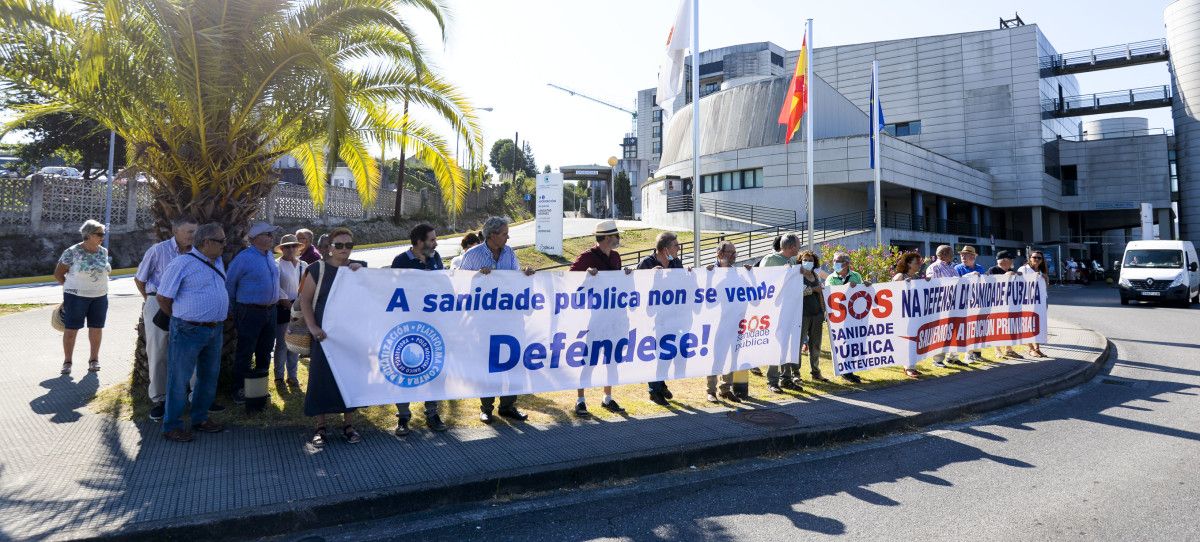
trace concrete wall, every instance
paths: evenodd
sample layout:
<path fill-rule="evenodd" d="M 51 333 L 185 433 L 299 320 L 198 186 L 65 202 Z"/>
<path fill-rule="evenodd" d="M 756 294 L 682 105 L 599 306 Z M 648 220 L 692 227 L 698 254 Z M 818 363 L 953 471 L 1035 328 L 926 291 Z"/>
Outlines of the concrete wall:
<path fill-rule="evenodd" d="M 920 146 L 994 176 L 993 192 L 997 206 L 1058 205 L 1044 187 L 1038 37 L 1035 24 L 1016 28 L 820 48 L 814 51 L 814 71 L 863 110 L 867 110 L 871 60 L 880 61 L 880 93 L 887 123 L 922 121 L 921 134 L 904 138 Z M 791 53 L 786 64 L 792 68 L 799 53 Z"/>
<path fill-rule="evenodd" d="M 1060 165 L 1076 165 L 1078 170 L 1078 196 L 1062 196 L 1062 209 L 1069 211 L 1109 210 L 1121 208 L 1136 208 L 1140 202 L 1151 202 L 1156 209 L 1170 207 L 1170 194 L 1167 137 L 1163 135 L 1147 135 L 1149 136 L 1105 138 L 1078 142 L 1063 140 L 1057 141 Z"/>
<path fill-rule="evenodd" d="M 1179 210 L 1181 235 L 1183 239 L 1200 239 L 1200 0 L 1177 0 L 1167 6 L 1164 15 L 1168 45 L 1171 52 L 1169 64 L 1175 96 L 1173 107 L 1180 194 Z"/>
<path fill-rule="evenodd" d="M 1118 117 L 1114 118 L 1092 119 L 1085 120 L 1080 123 L 1080 138 L 1087 140 L 1100 139 L 1106 137 L 1124 137 L 1149 134 L 1149 120 L 1144 117 Z"/>

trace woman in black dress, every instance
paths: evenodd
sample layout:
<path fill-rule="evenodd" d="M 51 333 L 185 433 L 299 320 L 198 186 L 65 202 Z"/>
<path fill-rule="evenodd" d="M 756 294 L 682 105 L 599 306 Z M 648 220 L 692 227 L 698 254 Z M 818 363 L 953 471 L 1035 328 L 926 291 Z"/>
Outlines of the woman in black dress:
<path fill-rule="evenodd" d="M 322 328 L 322 318 L 330 289 L 339 270 L 345 266 L 353 272 L 366 264 L 363 262 L 348 260 L 354 244 L 351 231 L 347 228 L 337 228 L 329 233 L 331 244 L 325 260 L 309 267 L 300 290 L 299 299 L 305 322 L 314 339 L 310 349 L 310 360 L 308 382 L 304 406 L 304 415 L 316 417 L 316 429 L 309 443 L 316 447 L 323 447 L 328 439 L 325 421 L 326 415 L 342 413 L 343 417 L 342 437 L 351 444 L 361 442 L 361 437 L 352 424 L 353 408 L 347 408 L 320 343 L 328 336 Z M 327 275 L 321 280 L 322 272 Z M 319 283 L 321 291 L 316 291 Z"/>

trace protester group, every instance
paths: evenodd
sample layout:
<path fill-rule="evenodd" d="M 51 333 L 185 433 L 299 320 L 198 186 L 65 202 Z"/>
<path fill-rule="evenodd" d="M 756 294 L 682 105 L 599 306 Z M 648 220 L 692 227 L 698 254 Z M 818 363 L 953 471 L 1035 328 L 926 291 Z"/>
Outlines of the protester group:
<path fill-rule="evenodd" d="M 225 428 L 209 416 L 226 408 L 216 398 L 227 319 L 237 328 L 230 401 L 238 405 L 267 400 L 266 381 L 272 373 L 277 391 L 304 392 L 304 414 L 316 420 L 308 445 L 323 448 L 330 439 L 327 417 L 341 415 L 338 434 L 345 442 L 358 443 L 362 438 L 354 426 L 354 409 L 346 407 L 321 344 L 327 337 L 321 320 L 336 274 L 357 271 L 368 264 L 350 257 L 355 246 L 352 230 L 338 226 L 314 242 L 314 233 L 306 228 L 280 237 L 280 228 L 261 221 L 249 225 L 246 244 L 226 265 L 222 256 L 231 242 L 221 225 L 180 217 L 171 224 L 173 236 L 148 248 L 133 279 L 142 297 L 151 420 L 161 421 L 163 438 L 176 442 L 192 442 L 195 432 L 218 433 Z M 868 285 L 846 252 L 836 252 L 827 271 L 815 252 L 802 250 L 800 236 L 790 233 L 775 238 L 774 252 L 756 263 L 760 266 L 798 266 L 804 282 L 801 353 L 796 362 L 768 366 L 765 375 L 754 369 L 707 377 L 707 401 L 741 403 L 749 398 L 749 373 L 764 375 L 768 392 L 800 391 L 802 386 L 801 362 L 807 357 L 811 380 L 827 382 L 819 367 L 825 320 L 824 292 L 828 287 Z M 63 303 L 54 316 L 64 332 L 62 375 L 70 375 L 78 331 L 87 327 L 90 349 L 87 371 L 100 371 L 99 352 L 108 306 L 107 296 L 111 262 L 103 242 L 106 232 L 102 223 L 89 220 L 80 229 L 83 241 L 64 250 L 53 275 L 63 287 Z M 535 273 L 531 267 L 522 268 L 509 241 L 508 220 L 491 216 L 477 233 L 467 233 L 461 240 L 462 252 L 446 266 L 438 250 L 437 230 L 426 223 L 410 229 L 410 248 L 395 256 L 391 268 L 433 271 L 470 271 L 487 274 L 496 269 Z M 916 252 L 904 252 L 895 257 L 893 281 L 963 278 L 984 274 L 1050 277 L 1042 251 L 1033 250 L 1018 269 L 1012 251 L 999 250 L 993 268 L 979 266 L 974 247 L 941 245 L 929 259 Z M 594 247 L 580 254 L 569 269 L 574 272 L 633 272 L 650 269 L 683 269 L 678 236 L 668 231 L 658 234 L 653 252 L 631 268 L 622 265 L 620 231 L 612 220 L 597 223 Z M 529 417 L 518 408 L 519 396 L 505 396 L 480 398 L 480 422 L 492 424 L 495 415 L 520 422 Z M 288 336 L 298 330 L 309 338 L 307 388 L 302 391 L 298 373 L 300 353 L 288 345 Z M 942 353 L 932 357 L 933 366 L 966 365 L 983 361 L 978 350 L 961 355 Z M 705 268 L 732 267 L 740 260 L 736 244 L 724 240 L 716 248 L 716 263 Z M 649 401 L 667 406 L 674 398 L 667 381 L 648 382 Z M 434 432 L 446 431 L 437 400 L 423 404 L 427 427 Z M 997 348 L 999 358 L 1045 358 L 1038 344 L 1028 344 L 1023 355 L 1011 346 Z M 406 403 L 396 404 L 398 437 L 410 434 L 411 407 Z M 605 385 L 600 407 L 612 413 L 625 413 Z M 584 389 L 578 389 L 574 415 L 590 418 Z M 915 363 L 903 369 L 911 379 L 922 376 Z M 861 382 L 860 376 L 849 372 L 840 376 L 852 385 Z M 188 425 L 183 419 L 190 406 Z"/>

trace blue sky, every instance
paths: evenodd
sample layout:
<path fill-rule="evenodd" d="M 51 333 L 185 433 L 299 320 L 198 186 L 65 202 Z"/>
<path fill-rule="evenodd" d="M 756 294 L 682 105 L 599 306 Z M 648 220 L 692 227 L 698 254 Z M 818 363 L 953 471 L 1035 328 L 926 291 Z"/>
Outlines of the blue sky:
<path fill-rule="evenodd" d="M 493 107 L 495 111 L 480 113 L 488 144 L 519 131 L 523 140 L 529 139 L 540 166 L 603 162 L 618 153 L 621 137 L 630 130 L 630 116 L 545 86 L 552 82 L 630 109 L 637 90 L 655 86 L 667 32 L 672 23 L 679 0 L 447 0 L 454 15 L 445 44 L 427 43 L 444 75 L 464 89 L 479 107 Z M 817 47 L 998 28 L 999 19 L 1018 13 L 1027 24 L 1038 24 L 1061 53 L 1165 36 L 1162 15 L 1168 0 L 1015 1 L 965 0 L 844 1 L 836 2 L 757 0 L 701 0 L 700 30 L 701 50 L 753 41 L 772 41 L 792 51 L 800 46 L 805 18 L 813 18 Z M 1166 63 L 1079 76 L 1084 93 L 1169 84 Z M 1169 109 L 1145 111 L 1153 126 L 1171 128 Z M 431 25 L 420 25 L 426 36 L 437 39 Z"/>

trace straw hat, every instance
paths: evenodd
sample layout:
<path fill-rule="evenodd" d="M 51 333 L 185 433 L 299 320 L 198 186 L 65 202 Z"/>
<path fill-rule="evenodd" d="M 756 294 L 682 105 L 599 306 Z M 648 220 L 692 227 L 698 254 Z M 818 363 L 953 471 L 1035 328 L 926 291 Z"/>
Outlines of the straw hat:
<path fill-rule="evenodd" d="M 970 245 L 966 245 L 959 251 L 961 255 L 962 254 L 968 254 L 977 255 L 976 249 Z"/>
<path fill-rule="evenodd" d="M 595 235 L 600 236 L 614 235 L 619 233 L 615 220 L 603 220 L 596 224 L 595 229 Z"/>
<path fill-rule="evenodd" d="M 54 307 L 51 313 L 51 320 L 50 322 L 53 329 L 61 333 L 65 332 L 65 325 L 63 321 L 62 312 L 63 307 L 61 303 Z"/>
<path fill-rule="evenodd" d="M 293 234 L 286 234 L 281 237 L 280 241 L 277 246 L 279 247 L 294 246 L 298 246 L 301 244 L 298 240 L 297 236 Z"/>

